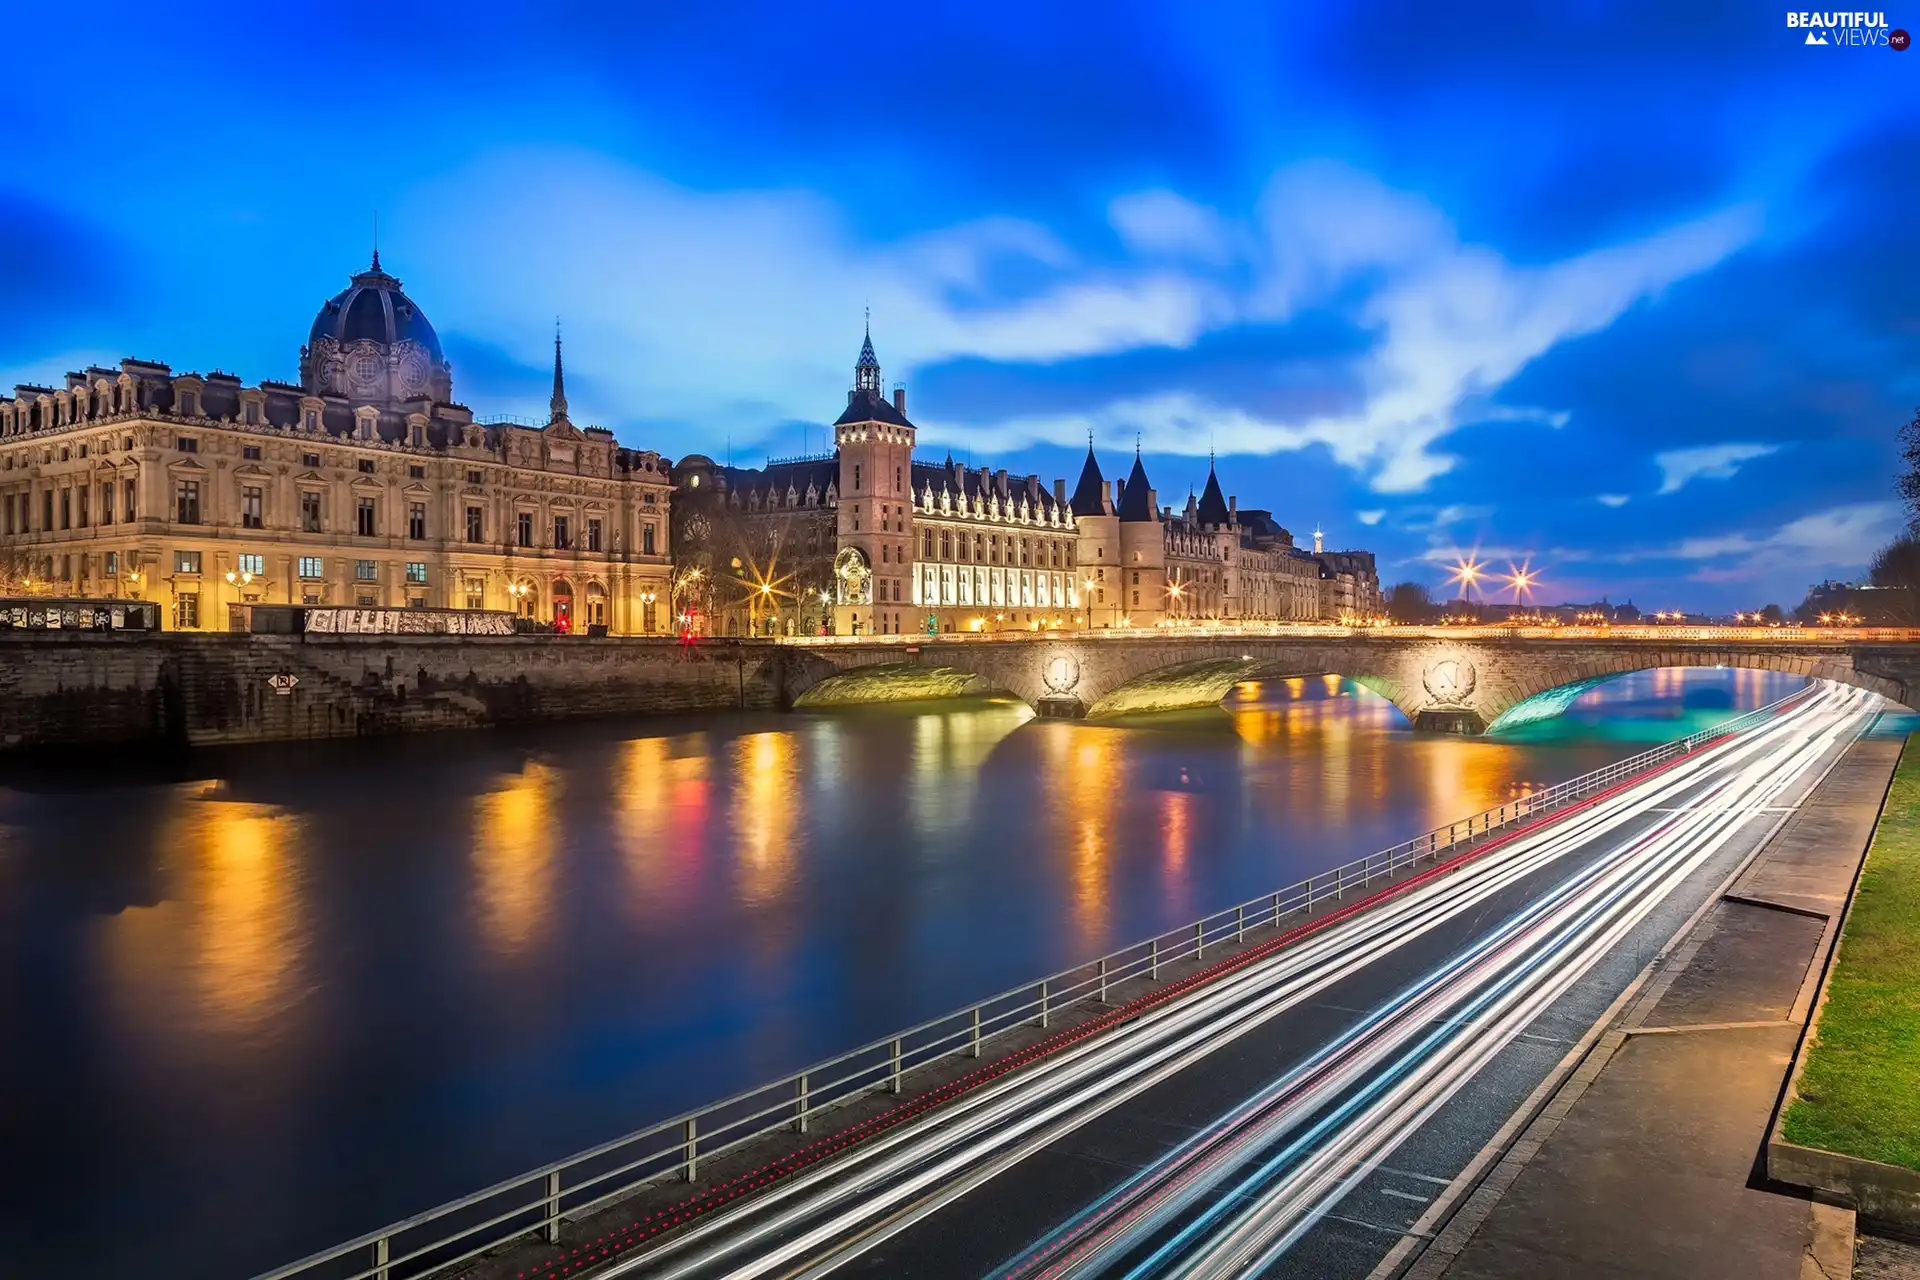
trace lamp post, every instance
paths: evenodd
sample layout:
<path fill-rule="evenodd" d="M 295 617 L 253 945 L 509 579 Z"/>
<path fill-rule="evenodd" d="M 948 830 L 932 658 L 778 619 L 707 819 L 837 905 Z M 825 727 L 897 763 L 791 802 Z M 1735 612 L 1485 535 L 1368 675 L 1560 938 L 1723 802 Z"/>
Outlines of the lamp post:
<path fill-rule="evenodd" d="M 650 588 L 640 591 L 639 598 L 643 605 L 643 623 L 645 631 L 652 632 L 653 615 L 652 608 L 657 599 L 657 593 Z"/>

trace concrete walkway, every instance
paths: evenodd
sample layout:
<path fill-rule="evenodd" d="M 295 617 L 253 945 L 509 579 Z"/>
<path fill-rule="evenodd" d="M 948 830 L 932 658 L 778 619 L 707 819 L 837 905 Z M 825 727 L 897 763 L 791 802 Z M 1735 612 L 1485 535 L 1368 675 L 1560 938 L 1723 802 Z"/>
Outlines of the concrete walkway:
<path fill-rule="evenodd" d="M 1689 1280 L 1792 1280 L 1847 1277 L 1852 1265 L 1851 1216 L 1759 1188 L 1764 1138 L 1833 945 L 1837 921 L 1862 859 L 1902 744 L 1896 737 L 1861 739 L 1808 793 L 1727 893 L 1707 911 L 1438 1235 L 1400 1274 L 1425 1280 L 1542 1280 L 1549 1277 L 1671 1277 Z"/>

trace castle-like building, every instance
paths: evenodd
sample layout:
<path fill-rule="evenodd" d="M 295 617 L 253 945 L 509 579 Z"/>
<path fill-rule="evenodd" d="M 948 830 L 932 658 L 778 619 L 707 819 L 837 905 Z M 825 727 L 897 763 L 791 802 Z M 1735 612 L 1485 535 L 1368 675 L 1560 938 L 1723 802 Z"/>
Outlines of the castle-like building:
<path fill-rule="evenodd" d="M 878 634 L 1185 625 L 1218 620 L 1316 621 L 1370 617 L 1380 612 L 1381 598 L 1372 554 L 1360 551 L 1305 551 L 1266 510 L 1240 510 L 1210 466 L 1204 489 L 1181 513 L 1161 507 L 1138 452 L 1125 482 L 1106 483 L 1092 446 L 1070 499 L 1064 481 L 913 458 L 917 429 L 907 415 L 904 388 L 886 395 L 870 332 L 863 341 L 846 407 L 834 423 L 834 453 L 739 469 L 693 454 L 676 463 L 677 552 L 696 557 L 723 543 L 730 549 L 698 567 L 728 591 L 702 594 L 711 611 L 704 625 L 727 634 L 838 632 Z"/>
<path fill-rule="evenodd" d="M 142 598 L 165 604 L 172 628 L 225 630 L 229 604 L 272 603 L 508 610 L 564 629 L 636 634 L 670 631 L 670 468 L 657 453 L 619 447 L 606 429 L 576 426 L 569 418 L 558 335 L 548 422 L 483 421 L 453 399 L 452 372 L 433 327 L 375 253 L 370 267 L 321 307 L 299 356 L 300 382 L 247 385 L 227 373 L 174 373 L 164 364 L 132 359 L 68 374 L 63 387 L 20 386 L 0 403 L 0 548 L 18 583 L 63 595 Z"/>
<path fill-rule="evenodd" d="M 374 254 L 373 263 L 319 309 L 299 358 L 300 382 L 247 385 L 227 373 L 175 373 L 166 365 L 133 359 L 68 374 L 63 387 L 21 386 L 0 401 L 0 578 L 34 594 L 143 599 L 164 605 L 172 629 L 226 630 L 249 603 L 504 610 L 564 630 L 648 635 L 686 627 L 717 634 L 878 634 L 1179 625 L 1218 620 L 1326 621 L 1378 612 L 1379 590 L 1370 553 L 1303 551 L 1266 510 L 1240 510 L 1213 472 L 1180 514 L 1160 504 L 1137 451 L 1126 482 L 1107 485 L 1091 447 L 1071 499 L 1063 481 L 913 458 L 917 434 L 901 387 L 887 395 L 869 332 L 828 455 L 745 469 L 618 446 L 610 431 L 571 422 L 558 334 L 547 422 L 485 421 L 454 400 L 452 371 L 431 323 Z"/>

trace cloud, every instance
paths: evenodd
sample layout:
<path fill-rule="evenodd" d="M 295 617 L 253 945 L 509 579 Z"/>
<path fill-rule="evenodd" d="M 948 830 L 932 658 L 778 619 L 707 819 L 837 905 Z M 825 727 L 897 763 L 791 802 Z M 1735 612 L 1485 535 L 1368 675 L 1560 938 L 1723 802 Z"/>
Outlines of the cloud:
<path fill-rule="evenodd" d="M 1109 205 L 1109 220 L 1127 248 L 1138 254 L 1188 258 L 1207 263 L 1225 263 L 1239 254 L 1234 236 L 1218 213 L 1163 188 L 1120 196 Z"/>
<path fill-rule="evenodd" d="M 1668 451 L 1656 454 L 1653 460 L 1664 475 L 1658 494 L 1670 494 L 1678 491 L 1694 479 L 1725 479 L 1733 477 L 1743 463 L 1778 452 L 1781 446 L 1776 444 L 1730 443 Z"/>
<path fill-rule="evenodd" d="M 1355 511 L 1355 517 L 1362 525 L 1369 526 L 1378 525 L 1388 513 L 1383 509 Z"/>
<path fill-rule="evenodd" d="M 424 187 L 408 219 L 441 228 L 415 296 L 452 297 L 466 330 L 496 341 L 510 359 L 537 364 L 547 329 L 531 318 L 563 312 L 578 367 L 609 369 L 601 417 L 619 411 L 630 421 L 682 418 L 704 436 L 748 437 L 777 423 L 830 417 L 841 399 L 861 308 L 871 303 L 882 363 L 894 379 L 943 363 L 971 359 L 1030 366 L 1154 349 L 1186 350 L 1209 332 L 1285 325 L 1328 310 L 1371 340 L 1340 375 L 1356 388 L 1352 406 L 1287 410 L 1179 386 L 1050 415 L 989 410 L 965 422 L 923 401 L 929 439 L 999 449 L 1082 440 L 1087 429 L 1142 435 L 1149 449 L 1193 455 L 1213 444 L 1236 453 L 1271 454 L 1322 446 L 1382 492 L 1417 491 L 1455 464 L 1437 445 L 1463 420 L 1521 419 L 1563 424 L 1565 410 L 1494 404 L 1493 396 L 1521 367 L 1560 341 L 1606 326 L 1629 306 L 1734 251 L 1755 233 L 1752 218 L 1738 209 L 1543 267 L 1514 267 L 1489 249 L 1464 244 L 1434 205 L 1341 164 L 1311 161 L 1280 170 L 1248 217 L 1235 221 L 1165 188 L 1113 199 L 1108 217 L 1133 258 L 1115 266 L 1080 260 L 1051 228 L 1000 217 L 941 227 L 883 245 L 859 245 L 842 209 L 821 195 L 792 191 L 703 192 L 681 188 L 631 167 L 582 153 L 534 150 L 493 154 Z"/>
<path fill-rule="evenodd" d="M 1614 493 L 1616 494 L 1601 494 L 1596 496 L 1596 500 L 1603 505 L 1612 508 L 1621 508 L 1630 501 L 1630 495 Z"/>
<path fill-rule="evenodd" d="M 1098 269 L 1082 264 L 1051 230 L 1019 219 L 993 218 L 952 225 L 879 246 L 860 245 L 840 206 L 804 191 L 703 192 L 679 187 L 628 165 L 585 153 L 538 149 L 497 152 L 419 188 L 405 221 L 440 229 L 413 262 L 398 263 L 416 297 L 433 298 L 435 314 L 460 316 L 462 330 L 494 342 L 507 360 L 536 365 L 550 336 L 542 316 L 565 316 L 571 366 L 602 371 L 608 400 L 580 407 L 581 416 L 682 419 L 707 438 L 731 431 L 736 440 L 783 421 L 832 419 L 845 391 L 864 307 L 872 305 L 876 345 L 889 377 L 901 378 L 930 363 L 964 357 L 1038 363 L 1153 347 L 1182 347 L 1231 318 L 1232 304 L 1213 283 L 1170 268 Z M 1012 267 L 1034 283 L 1011 297 L 989 302 L 997 273 Z"/>
<path fill-rule="evenodd" d="M 1698 583 L 1742 583 L 1766 580 L 1773 587 L 1783 588 L 1827 574 L 1858 569 L 1900 528 L 1905 515 L 1897 502 L 1879 501 L 1840 505 L 1793 519 L 1771 531 L 1740 530 L 1682 538 L 1668 543 L 1605 551 L 1560 546 L 1548 554 L 1554 561 L 1605 564 L 1693 562 L 1687 578 Z"/>

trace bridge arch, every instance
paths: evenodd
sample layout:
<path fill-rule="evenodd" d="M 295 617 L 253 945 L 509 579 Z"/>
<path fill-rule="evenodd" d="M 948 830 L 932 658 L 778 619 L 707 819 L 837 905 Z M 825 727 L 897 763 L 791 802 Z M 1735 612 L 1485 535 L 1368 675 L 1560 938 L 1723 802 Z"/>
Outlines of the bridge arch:
<path fill-rule="evenodd" d="M 1561 637 L 1454 632 L 1444 628 L 1356 632 L 1329 630 L 1249 637 L 1215 633 L 1146 635 L 1065 633 L 975 640 L 953 637 L 797 644 L 781 653 L 783 704 L 813 705 L 999 690 L 1013 694 L 1043 713 L 1100 718 L 1217 704 L 1235 684 L 1251 679 L 1338 674 L 1387 697 L 1418 728 L 1477 734 L 1520 705 L 1549 694 L 1530 714 L 1562 711 L 1580 693 L 1613 676 L 1662 667 L 1724 666 L 1767 670 L 1853 685 L 1913 706 L 1910 690 L 1920 691 L 1920 645 L 1861 644 L 1821 635 L 1723 642 L 1689 636 Z M 816 686 L 862 668 L 874 670 L 808 697 Z"/>
<path fill-rule="evenodd" d="M 950 666 L 897 662 L 881 662 L 851 667 L 825 676 L 793 698 L 792 704 L 795 709 L 829 708 L 889 702 L 948 698 L 1005 692 L 978 674 Z"/>
<path fill-rule="evenodd" d="M 1816 655 L 1789 652 L 1745 651 L 1702 652 L 1686 649 L 1646 654 L 1608 650 L 1580 660 L 1571 678 L 1559 678 L 1565 672 L 1541 671 L 1509 681 L 1486 707 L 1488 731 L 1512 728 L 1564 714 L 1581 695 L 1621 676 L 1658 669 L 1715 667 L 1765 671 L 1833 682 L 1877 693 L 1896 703 L 1903 703 L 1909 695 L 1903 682 L 1856 668 L 1850 654 Z"/>

